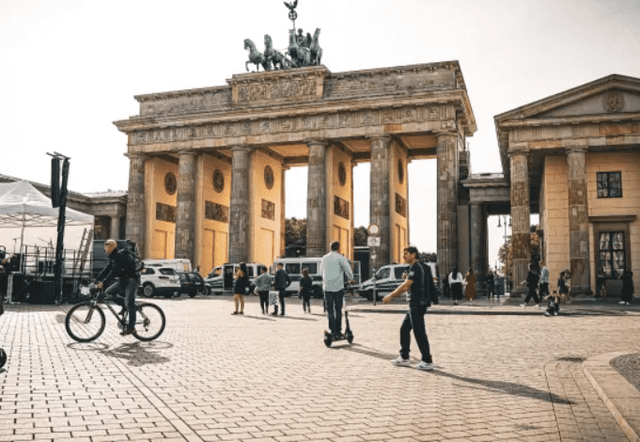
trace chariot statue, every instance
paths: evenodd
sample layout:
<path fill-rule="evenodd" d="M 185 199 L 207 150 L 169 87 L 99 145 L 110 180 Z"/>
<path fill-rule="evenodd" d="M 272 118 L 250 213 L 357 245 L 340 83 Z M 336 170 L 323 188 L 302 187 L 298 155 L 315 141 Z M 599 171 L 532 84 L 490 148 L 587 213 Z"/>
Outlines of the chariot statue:
<path fill-rule="evenodd" d="M 265 71 L 272 70 L 279 70 L 316 65 L 320 65 L 322 57 L 322 49 L 319 44 L 320 28 L 317 28 L 313 36 L 308 32 L 305 37 L 303 29 L 298 29 L 296 34 L 295 21 L 297 17 L 297 13 L 295 10 L 298 4 L 298 0 L 292 2 L 284 2 L 285 6 L 289 9 L 289 18 L 293 23 L 293 27 L 289 31 L 289 44 L 284 54 L 273 47 L 273 43 L 270 35 L 265 34 L 264 39 L 265 48 L 263 53 L 259 52 L 252 40 L 248 39 L 244 39 L 244 48 L 249 51 L 249 59 L 245 64 L 246 71 L 249 71 L 249 64 L 254 64 L 258 72 L 261 65 Z"/>

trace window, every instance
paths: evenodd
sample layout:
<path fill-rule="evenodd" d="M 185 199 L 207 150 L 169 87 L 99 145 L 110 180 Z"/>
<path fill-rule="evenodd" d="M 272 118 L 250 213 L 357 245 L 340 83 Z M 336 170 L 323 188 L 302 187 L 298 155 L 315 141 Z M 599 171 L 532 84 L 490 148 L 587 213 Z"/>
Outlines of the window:
<path fill-rule="evenodd" d="M 406 266 L 401 267 L 397 267 L 394 269 L 395 279 L 403 279 L 403 274 L 408 271 L 408 266 Z"/>
<path fill-rule="evenodd" d="M 176 273 L 173 269 L 169 268 L 163 268 L 159 269 L 159 271 L 162 275 L 176 275 Z"/>
<path fill-rule="evenodd" d="M 317 263 L 302 263 L 302 267 L 303 271 L 305 268 L 309 273 L 310 275 L 318 273 L 317 268 Z"/>
<path fill-rule="evenodd" d="M 286 263 L 284 267 L 286 273 L 290 275 L 295 274 L 300 274 L 300 264 L 296 263 Z"/>
<path fill-rule="evenodd" d="M 625 232 L 600 232 L 599 237 L 599 266 L 603 269 L 606 276 L 612 278 L 616 278 L 621 275 L 626 265 L 625 258 Z"/>
<path fill-rule="evenodd" d="M 597 198 L 605 198 L 622 197 L 621 172 L 597 172 Z"/>
<path fill-rule="evenodd" d="M 390 268 L 386 267 L 388 268 L 383 268 L 377 273 L 376 278 L 379 279 L 385 279 L 389 278 L 391 272 Z"/>

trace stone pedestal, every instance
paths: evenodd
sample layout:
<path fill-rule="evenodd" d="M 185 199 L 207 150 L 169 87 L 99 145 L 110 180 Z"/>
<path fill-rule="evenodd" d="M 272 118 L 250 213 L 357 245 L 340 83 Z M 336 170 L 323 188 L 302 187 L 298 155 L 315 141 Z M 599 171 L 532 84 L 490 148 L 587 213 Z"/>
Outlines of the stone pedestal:
<path fill-rule="evenodd" d="M 175 258 L 185 258 L 194 261 L 195 209 L 195 197 L 196 155 L 194 151 L 182 151 L 178 153 L 179 159 L 179 167 L 177 181 L 177 197 L 176 220 L 175 243 Z"/>
<path fill-rule="evenodd" d="M 326 176 L 325 155 L 327 143 L 321 140 L 312 140 L 307 142 L 309 149 L 308 184 L 307 203 L 307 246 L 306 255 L 310 257 L 317 257 L 322 256 L 327 253 L 326 236 L 326 219 L 327 215 L 326 198 Z"/>
<path fill-rule="evenodd" d="M 443 278 L 451 272 L 453 268 L 459 265 L 458 260 L 457 212 L 458 194 L 458 156 L 457 135 L 454 131 L 437 134 L 437 253 L 439 265 L 440 277 Z"/>
<path fill-rule="evenodd" d="M 142 155 L 129 154 L 130 163 L 126 223 L 126 237 L 137 244 L 138 249 L 142 254 L 144 250 L 145 221 L 145 157 Z"/>
<path fill-rule="evenodd" d="M 390 143 L 391 139 L 388 135 L 370 138 L 371 152 L 370 181 L 370 222 L 377 224 L 380 228 L 380 246 L 372 248 L 372 267 L 377 270 L 382 266 L 390 263 L 390 186 L 389 182 L 390 176 Z M 375 253 L 375 260 L 373 257 Z"/>
<path fill-rule="evenodd" d="M 245 146 L 235 146 L 231 148 L 232 154 L 232 172 L 230 206 L 229 241 L 229 262 L 233 263 L 246 262 L 248 257 L 249 249 L 249 164 L 250 147 Z"/>
<path fill-rule="evenodd" d="M 516 298 L 525 293 L 527 289 L 525 285 L 519 285 L 527 277 L 530 260 L 530 249 L 531 245 L 530 232 L 530 207 L 529 184 L 529 153 L 528 148 L 509 152 L 510 161 L 511 183 L 512 249 L 513 263 L 512 278 L 513 286 L 511 297 Z"/>
<path fill-rule="evenodd" d="M 587 146 L 578 146 L 567 149 L 568 177 L 568 199 L 570 244 L 571 294 L 575 296 L 581 294 L 591 294 L 590 284 L 588 222 L 587 203 L 587 193 L 585 161 Z"/>

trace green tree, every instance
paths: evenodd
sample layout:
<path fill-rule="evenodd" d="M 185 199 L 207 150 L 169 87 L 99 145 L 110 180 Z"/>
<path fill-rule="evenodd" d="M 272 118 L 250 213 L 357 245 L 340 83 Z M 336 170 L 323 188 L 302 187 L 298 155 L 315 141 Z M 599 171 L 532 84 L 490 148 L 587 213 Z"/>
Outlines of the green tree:
<path fill-rule="evenodd" d="M 511 279 L 513 275 L 513 254 L 511 237 L 509 237 L 505 244 L 499 249 L 498 258 L 502 265 L 507 278 Z M 535 225 L 530 227 L 531 237 L 530 255 L 533 266 L 538 266 L 539 261 L 541 260 L 541 255 L 540 238 L 537 232 L 539 227 Z"/>
<path fill-rule="evenodd" d="M 360 226 L 356 228 L 355 227 L 353 234 L 353 243 L 355 247 L 367 246 L 368 233 L 366 228 L 364 226 Z"/>

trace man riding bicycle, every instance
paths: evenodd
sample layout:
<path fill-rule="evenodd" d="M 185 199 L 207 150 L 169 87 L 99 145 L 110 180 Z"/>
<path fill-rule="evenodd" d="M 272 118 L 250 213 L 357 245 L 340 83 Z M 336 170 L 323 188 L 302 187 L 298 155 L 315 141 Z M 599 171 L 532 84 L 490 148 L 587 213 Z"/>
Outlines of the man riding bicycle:
<path fill-rule="evenodd" d="M 120 334 L 124 336 L 132 334 L 134 332 L 136 320 L 136 304 L 135 302 L 137 289 L 140 284 L 140 276 L 136 268 L 135 258 L 131 252 L 119 248 L 117 243 L 114 239 L 110 239 L 105 242 L 104 247 L 105 251 L 109 256 L 109 265 L 98 275 L 97 280 L 96 288 L 99 289 L 103 288 L 104 282 L 116 277 L 116 282 L 109 286 L 104 293 L 107 296 L 125 292 L 125 298 L 124 302 L 117 296 L 112 296 L 114 301 L 125 308 L 129 313 L 128 322 L 127 326 Z"/>

